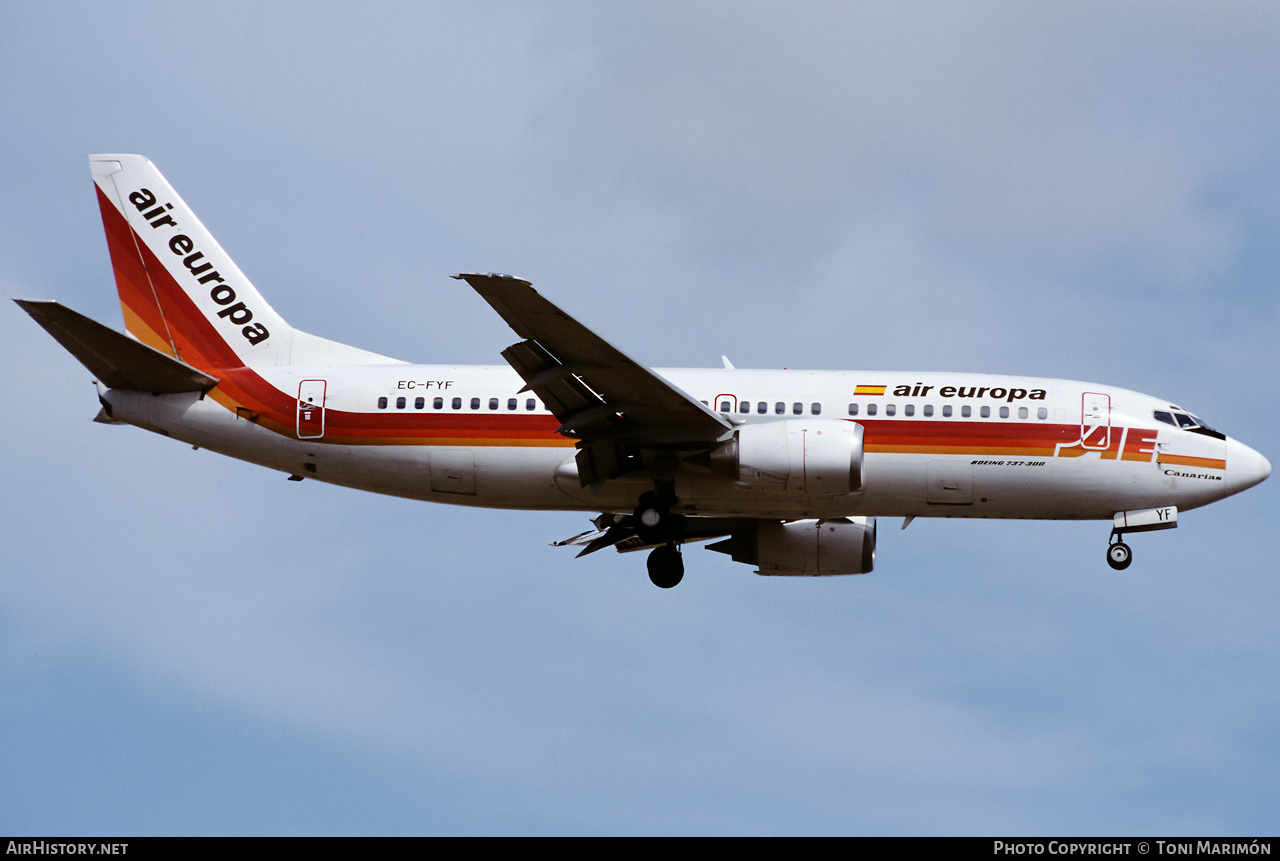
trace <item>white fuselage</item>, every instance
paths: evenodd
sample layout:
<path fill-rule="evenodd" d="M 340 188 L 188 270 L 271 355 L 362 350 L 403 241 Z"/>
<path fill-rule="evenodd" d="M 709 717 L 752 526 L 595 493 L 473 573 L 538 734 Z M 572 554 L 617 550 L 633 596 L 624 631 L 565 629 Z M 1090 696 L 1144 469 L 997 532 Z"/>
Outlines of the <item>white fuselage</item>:
<path fill-rule="evenodd" d="M 1262 481 L 1271 469 L 1265 459 L 1241 443 L 1157 421 L 1155 412 L 1171 410 L 1170 403 L 1132 391 L 1072 381 L 968 374 L 719 369 L 660 369 L 656 372 L 736 423 L 845 421 L 858 423 L 866 432 L 862 490 L 830 495 L 796 492 L 779 483 L 727 480 L 694 463 L 680 461 L 673 472 L 679 512 L 691 515 L 791 519 L 858 515 L 1062 519 L 1109 519 L 1118 511 L 1172 505 L 1185 511 L 1222 498 Z M 255 414 L 198 394 L 154 395 L 113 389 L 102 393 L 113 418 L 292 475 L 421 500 L 499 508 L 630 512 L 653 479 L 643 471 L 582 487 L 571 440 L 554 433 L 558 423 L 507 367 L 391 364 L 325 367 L 283 365 L 255 371 L 297 414 L 270 427 Z"/>

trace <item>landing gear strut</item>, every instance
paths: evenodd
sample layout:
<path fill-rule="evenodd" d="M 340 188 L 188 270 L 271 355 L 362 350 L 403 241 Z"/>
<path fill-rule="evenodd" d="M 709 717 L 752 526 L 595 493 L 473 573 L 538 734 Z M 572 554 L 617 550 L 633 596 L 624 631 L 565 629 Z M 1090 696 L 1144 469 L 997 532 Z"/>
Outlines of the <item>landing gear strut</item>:
<path fill-rule="evenodd" d="M 1124 570 L 1132 563 L 1132 552 L 1128 545 L 1123 542 L 1119 533 L 1113 532 L 1111 537 L 1116 540 L 1109 544 L 1107 552 L 1107 563 L 1115 570 Z"/>
<path fill-rule="evenodd" d="M 679 549 L 683 518 L 670 512 L 676 500 L 670 489 L 660 486 L 653 492 L 645 493 L 640 499 L 632 519 L 636 535 L 647 544 L 661 544 L 648 555 L 647 566 L 650 579 L 658 588 L 669 589 L 680 583 L 684 574 L 684 563 Z"/>
<path fill-rule="evenodd" d="M 670 544 L 653 549 L 648 558 L 647 565 L 650 579 L 658 588 L 668 589 L 677 585 L 681 582 L 684 572 L 684 565 L 682 556 L 675 544 Z"/>

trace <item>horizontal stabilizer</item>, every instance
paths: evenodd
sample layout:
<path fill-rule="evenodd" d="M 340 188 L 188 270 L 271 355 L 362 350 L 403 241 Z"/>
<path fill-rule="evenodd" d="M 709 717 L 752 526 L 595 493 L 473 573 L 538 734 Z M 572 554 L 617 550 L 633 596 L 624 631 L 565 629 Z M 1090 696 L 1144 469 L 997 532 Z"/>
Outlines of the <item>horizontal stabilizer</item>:
<path fill-rule="evenodd" d="M 210 390 L 218 383 L 217 379 L 55 302 L 49 301 L 15 300 L 19 305 L 107 387 L 162 394 Z"/>

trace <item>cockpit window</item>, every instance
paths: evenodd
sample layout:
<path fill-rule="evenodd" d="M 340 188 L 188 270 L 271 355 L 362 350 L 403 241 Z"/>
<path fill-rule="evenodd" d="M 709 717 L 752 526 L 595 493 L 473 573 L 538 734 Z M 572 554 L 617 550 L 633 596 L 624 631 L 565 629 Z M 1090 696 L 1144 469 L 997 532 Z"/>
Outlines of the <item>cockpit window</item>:
<path fill-rule="evenodd" d="M 1225 439 L 1225 435 L 1210 427 L 1202 420 L 1195 416 L 1176 407 L 1171 407 L 1171 412 L 1157 410 L 1153 411 L 1154 418 L 1158 421 L 1192 432 L 1220 439 Z"/>
<path fill-rule="evenodd" d="M 1194 431 L 1221 439 L 1225 439 L 1225 435 L 1209 426 L 1201 419 L 1197 416 L 1191 415 L 1197 426 Z"/>

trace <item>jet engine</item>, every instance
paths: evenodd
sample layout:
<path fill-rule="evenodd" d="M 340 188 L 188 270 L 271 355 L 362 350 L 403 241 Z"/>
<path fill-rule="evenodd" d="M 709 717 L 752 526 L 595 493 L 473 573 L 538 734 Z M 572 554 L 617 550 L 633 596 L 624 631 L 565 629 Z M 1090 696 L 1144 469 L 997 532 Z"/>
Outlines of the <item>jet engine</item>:
<path fill-rule="evenodd" d="M 728 539 L 708 546 L 710 550 L 730 554 L 734 561 L 757 565 L 761 575 L 804 576 L 830 576 L 867 573 L 873 570 L 876 539 L 876 520 L 865 516 L 829 520 L 804 520 L 789 522 L 762 522 L 748 530 L 736 532 Z"/>
<path fill-rule="evenodd" d="M 863 427 L 855 423 L 833 420 L 787 420 L 747 424 L 737 429 L 733 438 L 711 453 L 710 464 L 713 474 L 734 480 L 804 495 L 836 495 L 862 490 Z"/>

